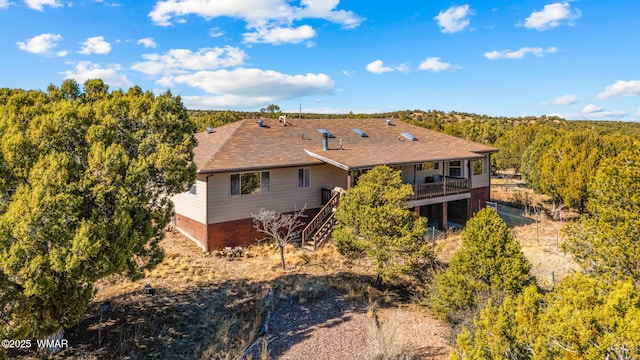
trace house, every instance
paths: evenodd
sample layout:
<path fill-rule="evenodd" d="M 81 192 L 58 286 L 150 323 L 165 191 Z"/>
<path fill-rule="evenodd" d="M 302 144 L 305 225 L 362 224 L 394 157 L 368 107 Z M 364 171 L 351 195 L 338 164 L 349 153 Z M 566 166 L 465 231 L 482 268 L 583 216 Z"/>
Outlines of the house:
<path fill-rule="evenodd" d="M 396 120 L 382 119 L 281 119 L 243 120 L 196 134 L 198 145 L 194 150 L 194 162 L 197 168 L 196 182 L 189 191 L 172 197 L 175 207 L 174 225 L 183 233 L 207 250 L 249 243 L 263 237 L 254 230 L 251 214 L 261 208 L 283 212 L 292 212 L 305 206 L 309 215 L 307 221 L 321 224 L 331 212 L 322 207 L 331 199 L 331 189 L 338 187 L 347 189 L 355 185 L 359 175 L 377 165 L 386 165 L 400 169 L 403 181 L 414 186 L 415 197 L 408 200 L 408 206 L 421 215 L 428 217 L 432 225 L 445 229 L 452 223 L 463 224 L 490 199 L 490 155 L 498 149 Z M 305 230 L 305 236 L 316 230 L 319 226 Z"/>

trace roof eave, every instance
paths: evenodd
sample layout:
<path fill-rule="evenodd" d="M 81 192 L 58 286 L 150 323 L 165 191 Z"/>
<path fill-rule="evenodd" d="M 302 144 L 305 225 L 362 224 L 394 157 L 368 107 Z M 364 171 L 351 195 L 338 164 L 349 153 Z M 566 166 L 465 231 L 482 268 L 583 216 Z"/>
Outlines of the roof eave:
<path fill-rule="evenodd" d="M 313 162 L 295 163 L 288 164 L 284 164 L 268 166 L 261 166 L 239 167 L 230 168 L 210 169 L 200 169 L 196 170 L 196 173 L 201 175 L 219 173 L 241 172 L 260 171 L 265 170 L 286 168 L 297 167 L 313 166 L 324 165 L 316 161 Z"/>

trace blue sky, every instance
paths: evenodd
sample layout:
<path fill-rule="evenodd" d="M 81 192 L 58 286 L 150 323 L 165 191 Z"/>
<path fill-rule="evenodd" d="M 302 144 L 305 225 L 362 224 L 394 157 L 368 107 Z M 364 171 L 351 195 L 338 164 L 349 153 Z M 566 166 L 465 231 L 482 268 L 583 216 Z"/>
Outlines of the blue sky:
<path fill-rule="evenodd" d="M 333 113 L 368 113 L 413 109 L 470 112 L 495 116 L 557 115 L 570 119 L 640 120 L 640 0 L 518 1 L 472 1 L 455 3 L 435 0 L 380 2 L 365 0 L 174 0 L 146 1 L 100 0 L 0 0 L 2 65 L 0 87 L 44 90 L 51 83 L 59 85 L 68 77 L 82 83 L 89 78 L 101 77 L 113 90 L 135 85 L 158 92 L 168 89 L 181 96 L 188 109 L 201 109 L 257 111 L 271 102 L 286 111 Z"/>

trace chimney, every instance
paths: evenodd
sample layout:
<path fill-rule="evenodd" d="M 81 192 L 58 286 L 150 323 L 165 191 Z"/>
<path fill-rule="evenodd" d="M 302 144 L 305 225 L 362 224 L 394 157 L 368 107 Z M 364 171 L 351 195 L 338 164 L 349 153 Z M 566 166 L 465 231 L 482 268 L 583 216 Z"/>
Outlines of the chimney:
<path fill-rule="evenodd" d="M 213 132 L 213 128 L 212 126 L 208 126 L 206 129 L 206 133 L 209 134 L 211 134 Z"/>
<path fill-rule="evenodd" d="M 391 119 L 386 119 L 386 125 L 389 126 L 391 125 Z"/>
<path fill-rule="evenodd" d="M 260 128 L 264 127 L 263 126 L 263 121 L 264 120 L 261 119 L 257 120 L 257 126 Z"/>
<path fill-rule="evenodd" d="M 323 134 L 323 140 L 322 142 L 324 152 L 329 150 L 328 143 L 328 134 L 324 133 Z"/>
<path fill-rule="evenodd" d="M 343 148 L 343 139 L 340 139 L 339 142 L 340 149 L 342 152 Z"/>

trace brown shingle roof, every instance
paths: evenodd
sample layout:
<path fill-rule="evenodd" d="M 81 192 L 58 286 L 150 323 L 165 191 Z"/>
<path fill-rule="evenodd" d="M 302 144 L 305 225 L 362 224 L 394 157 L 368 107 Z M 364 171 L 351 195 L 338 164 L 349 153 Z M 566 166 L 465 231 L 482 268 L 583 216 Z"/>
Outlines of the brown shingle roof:
<path fill-rule="evenodd" d="M 351 169 L 386 164 L 416 163 L 442 160 L 480 158 L 484 153 L 498 151 L 494 148 L 399 121 L 393 121 L 391 126 L 386 125 L 385 119 L 295 119 L 287 120 L 286 128 L 280 121 L 273 119 L 263 119 L 264 127 L 258 127 L 255 120 L 244 120 L 216 128 L 212 134 L 200 133 L 196 135 L 199 144 L 194 151 L 194 161 L 200 173 L 262 169 L 282 167 L 315 165 L 328 162 L 346 169 Z M 322 134 L 318 131 L 319 127 L 328 130 L 336 138 L 329 138 L 329 151 L 322 150 Z M 401 132 L 407 132 L 416 137 L 418 141 L 412 141 L 402 136 Z M 358 128 L 369 136 L 361 137 L 351 129 Z M 343 142 L 343 150 L 339 150 L 340 138 Z"/>

